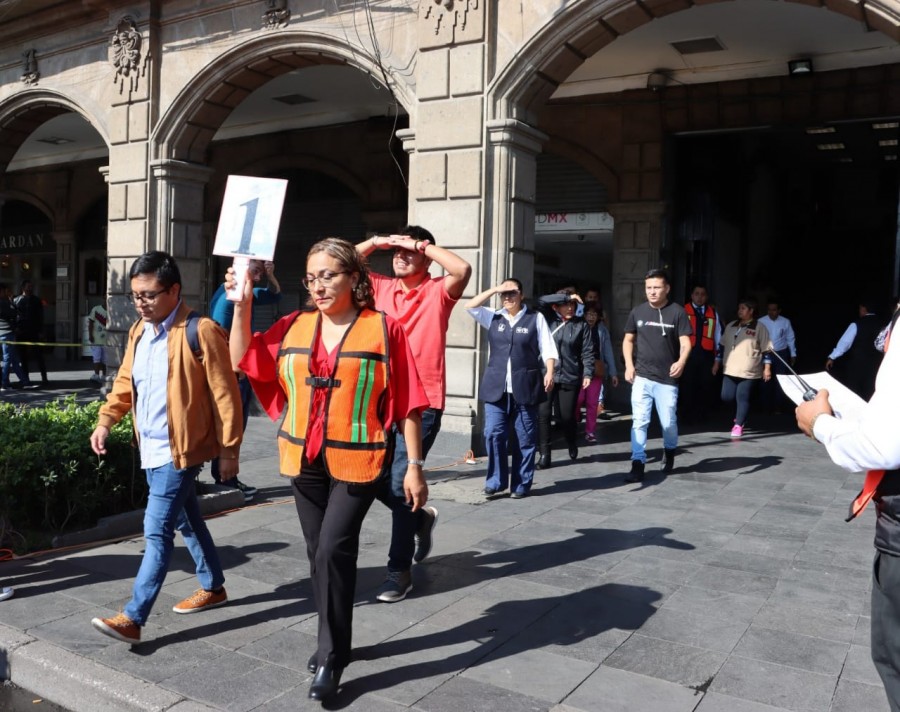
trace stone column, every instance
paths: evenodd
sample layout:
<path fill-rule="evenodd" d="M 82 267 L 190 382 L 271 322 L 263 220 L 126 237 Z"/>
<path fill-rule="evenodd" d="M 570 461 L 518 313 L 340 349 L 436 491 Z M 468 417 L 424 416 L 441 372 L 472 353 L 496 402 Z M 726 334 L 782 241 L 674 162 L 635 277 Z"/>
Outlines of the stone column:
<path fill-rule="evenodd" d="M 419 50 L 416 63 L 416 94 L 418 102 L 411 116 L 412 128 L 398 133 L 410 157 L 409 196 L 409 222 L 425 227 L 434 233 L 438 244 L 452 250 L 472 264 L 474 275 L 463 299 L 477 292 L 482 251 L 484 175 L 484 90 L 486 83 L 485 4 L 469 0 L 453 3 L 419 3 Z M 466 434 L 471 437 L 477 404 L 477 326 L 460 307 L 452 313 L 447 335 L 447 400 L 441 430 Z M 439 275 L 439 267 L 435 266 L 432 271 Z"/>
<path fill-rule="evenodd" d="M 78 298 L 76 277 L 77 267 L 75 263 L 74 236 L 73 231 L 53 231 L 53 238 L 56 244 L 56 342 L 76 343 L 81 341 L 82 336 L 80 325 L 76 320 L 78 311 L 77 298 Z M 74 360 L 81 358 L 81 350 L 74 347 L 64 347 L 60 353 L 54 353 L 54 357 L 64 353 L 67 359 L 74 353 Z"/>
<path fill-rule="evenodd" d="M 485 233 L 485 250 L 491 257 L 490 265 L 486 265 L 487 279 L 482 281 L 481 289 L 498 283 L 510 275 L 522 280 L 525 296 L 532 296 L 534 260 L 534 229 L 536 178 L 536 158 L 547 135 L 522 122 L 512 119 L 499 119 L 487 122 L 487 136 L 491 152 L 485 174 L 490 178 L 490 192 L 486 200 Z"/>
<path fill-rule="evenodd" d="M 185 301 L 197 309 L 202 309 L 206 298 L 205 281 L 211 257 L 211 245 L 204 232 L 204 190 L 214 170 L 204 165 L 171 159 L 150 162 L 153 179 L 151 191 L 152 203 L 155 207 L 152 217 L 155 248 L 167 252 L 176 259 L 182 276 L 182 291 Z"/>

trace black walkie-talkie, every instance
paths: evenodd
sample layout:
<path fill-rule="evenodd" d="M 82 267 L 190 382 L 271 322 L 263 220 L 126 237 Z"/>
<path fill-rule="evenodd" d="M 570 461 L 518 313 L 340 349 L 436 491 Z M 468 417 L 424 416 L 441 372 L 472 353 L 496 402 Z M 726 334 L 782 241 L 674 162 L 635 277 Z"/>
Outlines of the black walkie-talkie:
<path fill-rule="evenodd" d="M 803 398 L 804 401 L 810 401 L 814 400 L 818 392 L 802 379 L 794 370 L 774 349 L 770 349 L 769 352 L 777 357 L 797 380 L 804 389 Z"/>

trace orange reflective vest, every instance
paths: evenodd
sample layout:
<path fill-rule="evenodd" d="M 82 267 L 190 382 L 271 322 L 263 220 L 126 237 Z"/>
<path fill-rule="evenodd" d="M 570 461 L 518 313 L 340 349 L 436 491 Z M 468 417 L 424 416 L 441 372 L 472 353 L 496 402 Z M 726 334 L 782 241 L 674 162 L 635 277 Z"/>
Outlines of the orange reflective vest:
<path fill-rule="evenodd" d="M 385 428 L 381 411 L 389 380 L 388 334 L 384 314 L 364 308 L 346 331 L 338 348 L 333 371 L 329 377 L 313 376 L 309 365 L 318 337 L 321 318 L 318 313 L 300 313 L 283 338 L 278 357 L 278 376 L 281 387 L 288 396 L 288 404 L 278 437 L 281 473 L 291 476 L 299 473 L 309 424 L 313 417 L 324 417 L 324 439 L 321 452 L 326 471 L 335 479 L 356 484 L 375 481 L 390 463 L 391 439 Z M 324 413 L 318 416 L 311 414 L 314 388 L 327 388 Z"/>
<path fill-rule="evenodd" d="M 701 348 L 706 351 L 715 352 L 715 336 L 717 325 L 717 317 L 715 309 L 708 304 L 705 308 L 705 313 L 701 321 L 700 315 L 695 309 L 693 303 L 689 302 L 686 306 L 686 312 L 691 323 L 692 331 L 690 338 L 691 347 L 695 348 L 697 335 L 700 334 L 701 341 L 700 342 Z"/>

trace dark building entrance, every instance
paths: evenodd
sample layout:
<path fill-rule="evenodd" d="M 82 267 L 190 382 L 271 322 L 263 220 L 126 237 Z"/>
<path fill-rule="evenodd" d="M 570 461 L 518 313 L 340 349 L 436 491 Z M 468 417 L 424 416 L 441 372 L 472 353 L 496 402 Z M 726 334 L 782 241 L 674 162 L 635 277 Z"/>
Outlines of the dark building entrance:
<path fill-rule="evenodd" d="M 763 302 L 774 295 L 794 325 L 798 341 L 798 366 L 803 370 L 822 370 L 826 357 L 856 313 L 860 299 L 875 300 L 887 321 L 897 292 L 898 190 L 897 123 L 886 119 L 805 127 L 675 137 L 670 146 L 674 160 L 671 190 L 674 207 L 667 251 L 676 267 L 677 299 L 684 299 L 692 281 L 706 282 L 724 320 L 733 319 L 737 300 L 747 294 Z"/>

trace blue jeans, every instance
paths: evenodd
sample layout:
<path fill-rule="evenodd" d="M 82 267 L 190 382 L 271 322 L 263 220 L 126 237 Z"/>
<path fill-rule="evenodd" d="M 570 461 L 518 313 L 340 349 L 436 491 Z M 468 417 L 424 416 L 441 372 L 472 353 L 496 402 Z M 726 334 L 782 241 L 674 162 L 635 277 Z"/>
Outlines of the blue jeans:
<path fill-rule="evenodd" d="M 632 450 L 631 459 L 646 463 L 646 446 L 648 429 L 651 418 L 651 409 L 654 404 L 660 421 L 663 435 L 663 445 L 666 450 L 675 450 L 678 442 L 677 411 L 678 387 L 653 381 L 643 377 L 635 376 L 631 394 L 632 415 L 631 446 Z"/>
<path fill-rule="evenodd" d="M 488 457 L 488 471 L 484 488 L 503 492 L 509 485 L 513 492 L 526 494 L 530 491 L 534 475 L 538 433 L 538 419 L 539 405 L 518 404 L 512 394 L 508 393 L 498 401 L 491 403 L 485 402 L 484 439 Z M 508 446 L 512 448 L 512 471 L 508 467 Z M 513 433 L 510 439 L 510 421 L 513 425 Z"/>
<path fill-rule="evenodd" d="M 201 515 L 195 491 L 195 477 L 199 470 L 199 465 L 178 471 L 171 462 L 162 466 L 145 470 L 149 488 L 148 501 L 144 518 L 145 552 L 133 588 L 132 600 L 125 606 L 124 613 L 138 625 L 144 625 L 165 580 L 174 546 L 174 531 L 179 530 L 196 565 L 196 573 L 201 587 L 206 590 L 215 590 L 224 584 L 224 575 L 212 537 Z"/>
<path fill-rule="evenodd" d="M 389 552 L 388 567 L 389 571 L 407 571 L 411 568 L 415 545 L 414 537 L 421 523 L 422 509 L 412 513 L 410 504 L 406 502 L 403 485 L 408 466 L 408 453 L 404 437 L 395 425 L 395 446 L 390 479 L 385 478 L 378 491 L 377 498 L 392 510 L 392 536 Z M 443 411 L 429 408 L 422 411 L 422 459 L 425 459 L 440 430 Z"/>
<path fill-rule="evenodd" d="M 0 348 L 2 348 L 2 363 L 0 363 L 0 383 L 4 387 L 10 387 L 10 370 L 14 372 L 22 384 L 29 385 L 30 381 L 28 376 L 24 371 L 21 365 L 17 348 L 14 344 L 7 343 L 7 341 L 14 341 L 16 337 L 12 334 L 0 336 Z"/>

